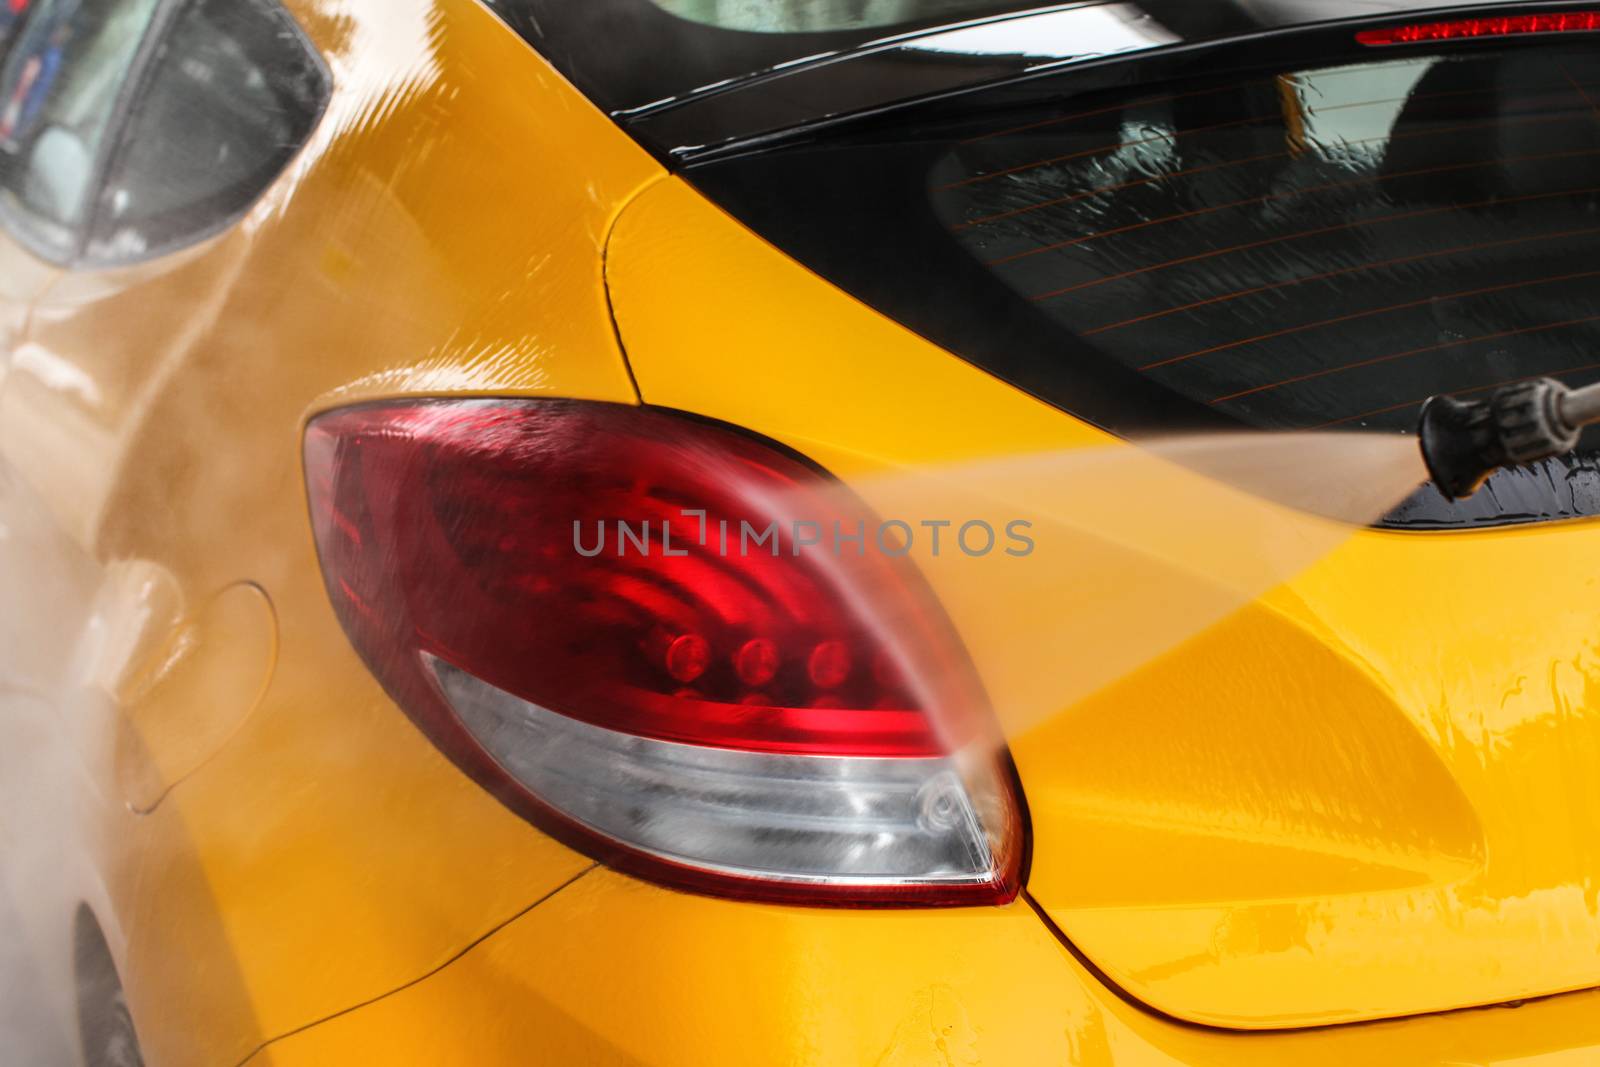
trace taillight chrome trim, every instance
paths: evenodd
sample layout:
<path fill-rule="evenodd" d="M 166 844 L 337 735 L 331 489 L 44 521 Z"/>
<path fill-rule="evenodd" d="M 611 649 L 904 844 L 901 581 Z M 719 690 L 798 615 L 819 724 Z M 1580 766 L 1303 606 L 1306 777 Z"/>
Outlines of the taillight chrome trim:
<path fill-rule="evenodd" d="M 443 699 L 488 757 L 535 800 L 563 818 L 622 847 L 672 864 L 734 879 L 859 888 L 999 886 L 1004 880 L 952 756 L 903 758 L 764 753 L 679 744 L 614 731 L 562 715 L 500 689 L 430 655 L 426 663 Z M 890 846 L 918 839 L 929 848 L 896 850 Z M 673 847 L 675 834 L 699 839 L 690 847 Z M 809 855 L 818 860 L 809 871 L 798 861 Z M 713 853 L 726 857 L 722 863 L 707 861 Z M 505 730 L 519 735 L 508 743 Z"/>

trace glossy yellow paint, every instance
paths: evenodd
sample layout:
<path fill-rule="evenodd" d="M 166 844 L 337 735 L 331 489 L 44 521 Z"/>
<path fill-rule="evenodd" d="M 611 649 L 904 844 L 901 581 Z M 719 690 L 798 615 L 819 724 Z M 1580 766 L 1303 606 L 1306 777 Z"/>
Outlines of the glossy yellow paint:
<path fill-rule="evenodd" d="M 159 558 L 195 597 L 244 577 L 262 584 L 282 621 L 278 666 L 265 697 L 222 747 L 136 826 L 112 890 L 128 940 L 126 984 L 153 1063 L 237 1063 L 258 1043 L 410 981 L 582 869 L 588 861 L 531 829 L 454 770 L 397 712 L 349 648 L 325 599 L 306 521 L 298 439 L 312 411 L 377 395 L 488 392 L 634 400 L 599 285 L 601 248 L 615 210 L 659 170 L 487 13 L 469 0 L 290 5 L 331 59 L 336 97 L 307 155 L 244 226 L 198 254 L 194 267 L 153 265 L 130 278 L 79 278 L 55 288 L 41 313 L 36 342 L 66 354 L 89 350 L 107 367 L 147 366 L 161 376 L 129 390 L 120 477 L 92 537 L 102 557 Z M 144 323 L 164 341 L 165 364 L 157 371 L 138 336 L 95 350 L 87 342 L 123 315 Z M 232 972 L 215 1026 L 194 1027 L 196 973 Z M 193 321 L 197 292 L 208 310 Z"/>
<path fill-rule="evenodd" d="M 474 0 L 288 0 L 334 71 L 335 99 L 311 146 L 241 225 L 188 252 L 125 270 L 63 273 L 0 240 L 0 455 L 7 536 L 0 586 L 38 625 L 9 637 L 0 683 L 75 744 L 85 779 L 64 866 L 109 933 L 151 1067 L 223 1063 L 1073 1064 L 1084 1065 L 1590 1063 L 1600 1054 L 1596 993 L 1575 994 L 1517 1008 L 1268 1036 L 1185 1027 L 1129 1005 L 1078 961 L 1026 899 L 991 909 L 847 911 L 744 904 L 666 892 L 602 869 L 515 818 L 448 764 L 394 708 L 345 642 L 324 595 L 306 520 L 298 444 L 307 417 L 331 406 L 396 395 L 546 395 L 663 404 L 722 418 L 794 445 L 889 507 L 894 489 L 875 475 L 1022 454 L 1115 449 L 1105 436 L 939 351 L 778 254 L 657 166 Z M 1078 611 L 1069 651 L 1120 676 L 1119 637 L 1146 620 L 1170 653 L 1068 711 L 1038 704 L 1040 667 L 994 619 L 1051 620 L 1064 613 L 1022 562 L 925 567 L 973 654 L 1019 765 L 1035 823 L 1031 895 L 1087 956 L 1130 992 L 1178 1016 L 1241 1027 L 1283 1026 L 1454 1007 L 1597 984 L 1595 734 L 1595 525 L 1452 537 L 1344 536 L 1183 474 L 1169 484 L 1210 507 L 1259 508 L 1259 531 L 1293 537 L 1310 568 L 1287 585 L 1225 544 L 1209 558 L 1234 564 L 1217 586 L 1101 591 L 1125 618 Z M 936 500 L 953 508 L 995 505 L 969 487 Z M 1072 529 L 1054 547 L 1107 552 Z M 1184 545 L 1144 544 L 1169 566 Z"/>
<path fill-rule="evenodd" d="M 148 814 L 174 788 L 219 751 L 260 702 L 277 664 L 277 621 L 270 601 L 260 586 L 244 581 L 224 588 L 189 615 L 171 617 L 165 573 L 149 567 L 120 568 L 122 581 L 107 582 L 102 588 L 111 593 L 95 606 L 96 618 L 122 622 L 124 631 L 155 647 L 113 650 L 107 661 L 114 670 L 100 684 L 115 700 L 127 722 L 126 738 L 138 740 L 117 750 L 116 792 L 135 813 Z"/>
<path fill-rule="evenodd" d="M 601 251 L 615 213 L 632 194 L 660 176 L 660 169 L 474 0 L 306 0 L 289 5 L 330 61 L 336 93 L 312 144 L 242 224 L 191 251 L 124 270 L 49 273 L 22 319 L 31 320 L 0 396 L 0 454 L 50 522 L 34 552 L 39 617 L 59 620 L 61 633 L 25 671 L 75 738 L 99 794 L 79 826 L 92 862 L 74 891 L 93 905 L 117 954 L 149 1063 L 162 1065 L 236 1063 L 263 1041 L 382 993 L 421 974 L 587 866 L 589 861 L 538 833 L 460 775 L 398 713 L 346 643 L 323 592 L 305 512 L 299 438 L 309 413 L 372 396 L 427 393 L 554 394 L 629 402 L 637 397 L 616 344 L 601 282 Z M 188 626 L 231 630 L 241 641 L 219 660 L 185 655 Z M 73 666 L 84 633 L 117 632 L 120 661 L 86 670 Z M 248 582 L 278 620 L 276 639 L 229 610 Z M 48 582 L 47 555 L 75 576 L 71 588 Z"/>
<path fill-rule="evenodd" d="M 369 1062 L 398 1065 L 530 1063 L 699 1067 L 709 1064 L 803 1064 L 818 1067 L 1066 1064 L 1076 1067 L 1457 1067 L 1588 1067 L 1600 1046 L 1600 993 L 1575 994 L 1506 1009 L 1432 1016 L 1407 1021 L 1275 1034 L 1237 1034 L 1169 1022 L 1118 999 L 1078 964 L 1021 903 L 998 909 L 868 912 L 738 907 L 645 886 L 598 869 L 432 977 L 366 1008 L 270 1046 L 251 1066 L 300 1067 Z"/>
<path fill-rule="evenodd" d="M 1135 572 L 1161 580 L 1122 591 L 1124 617 L 1098 612 L 1032 643 L 1012 615 L 1040 628 L 1073 609 L 1043 549 L 1091 553 L 1065 575 L 1124 574 L 1114 547 L 1068 537 L 1010 564 L 920 560 L 968 644 L 1011 742 L 1032 813 L 1035 852 L 1029 890 L 1074 943 L 1120 987 L 1171 1015 L 1219 1026 L 1259 1028 L 1345 1022 L 1513 1000 L 1600 983 L 1596 778 L 1600 762 L 1592 683 L 1600 604 L 1593 596 L 1600 524 L 1577 524 L 1448 536 L 1339 532 L 1291 563 L 1285 584 L 1164 565 Z M 652 187 L 626 209 L 613 241 L 608 274 L 621 335 L 645 400 L 748 425 L 813 455 L 875 499 L 886 471 L 952 470 L 993 456 L 1095 449 L 1096 433 L 932 347 L 788 261 L 675 180 Z M 1171 650 L 1085 700 L 1038 709 L 1030 678 L 1067 690 L 1079 657 L 1097 658 L 1177 619 Z M 1208 514 L 1249 506 L 1218 491 L 1164 499 L 1140 521 L 1164 523 L 1205 555 Z M 1036 515 L 1070 509 L 1081 476 L 1054 487 L 1043 476 L 1008 501 Z M 737 308 L 689 333 L 679 310 L 698 293 L 736 293 Z M 1262 512 L 1270 538 L 1315 528 Z M 1234 563 L 1263 556 L 1247 544 L 1215 558 Z"/>

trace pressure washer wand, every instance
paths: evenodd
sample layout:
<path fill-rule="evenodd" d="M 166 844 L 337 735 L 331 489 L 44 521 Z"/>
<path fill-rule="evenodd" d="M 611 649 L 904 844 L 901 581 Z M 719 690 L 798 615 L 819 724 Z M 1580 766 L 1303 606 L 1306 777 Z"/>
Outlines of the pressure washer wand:
<path fill-rule="evenodd" d="M 1537 378 L 1504 386 L 1481 400 L 1463 401 L 1444 395 L 1433 396 L 1423 405 L 1419 427 L 1420 446 L 1429 472 L 1438 489 L 1451 500 L 1469 496 L 1498 468 L 1531 463 L 1573 450 L 1583 427 L 1600 421 L 1600 383 L 1573 390 L 1551 378 Z"/>

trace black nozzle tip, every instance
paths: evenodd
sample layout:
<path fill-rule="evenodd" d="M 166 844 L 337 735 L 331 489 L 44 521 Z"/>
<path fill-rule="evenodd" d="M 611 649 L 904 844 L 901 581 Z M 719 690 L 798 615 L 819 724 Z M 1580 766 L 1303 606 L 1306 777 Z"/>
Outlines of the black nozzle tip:
<path fill-rule="evenodd" d="M 1430 397 L 1423 406 L 1419 426 L 1421 450 L 1431 479 L 1442 494 L 1452 500 L 1464 498 L 1477 490 L 1493 471 L 1505 463 L 1507 458 L 1494 430 L 1490 403 L 1483 401 L 1461 401 L 1446 395 Z"/>
<path fill-rule="evenodd" d="M 1573 450 L 1578 442 L 1579 427 L 1569 423 L 1563 407 L 1574 394 L 1559 382 L 1548 378 L 1534 378 L 1503 385 L 1483 400 L 1465 402 L 1443 395 L 1430 398 L 1423 406 L 1419 428 L 1422 453 L 1432 479 L 1441 492 L 1452 500 L 1471 495 L 1498 467 L 1529 464 Z"/>

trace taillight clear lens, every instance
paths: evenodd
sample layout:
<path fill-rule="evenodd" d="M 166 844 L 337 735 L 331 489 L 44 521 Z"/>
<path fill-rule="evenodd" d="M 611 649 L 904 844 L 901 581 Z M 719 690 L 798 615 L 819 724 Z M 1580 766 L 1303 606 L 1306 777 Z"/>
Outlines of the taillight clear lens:
<path fill-rule="evenodd" d="M 448 756 L 514 810 L 606 862 L 670 884 L 733 895 L 823 903 L 974 903 L 1007 900 L 1017 889 L 1025 842 L 1020 800 L 973 675 L 941 612 L 917 573 L 879 539 L 877 521 L 837 483 L 776 446 L 701 420 L 656 410 L 587 402 L 469 400 L 384 403 L 339 410 L 313 420 L 305 444 L 313 523 L 328 592 L 350 640 L 401 707 Z"/>

